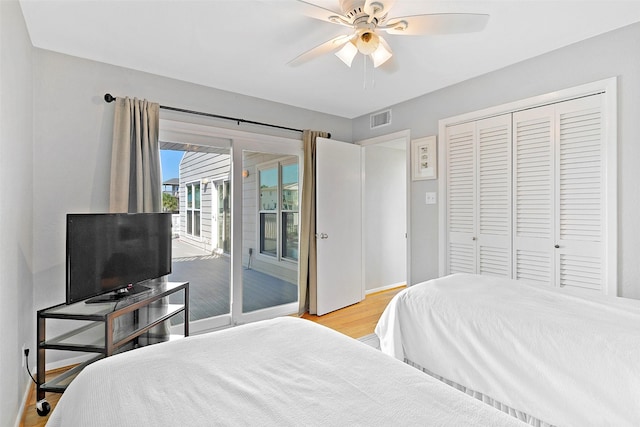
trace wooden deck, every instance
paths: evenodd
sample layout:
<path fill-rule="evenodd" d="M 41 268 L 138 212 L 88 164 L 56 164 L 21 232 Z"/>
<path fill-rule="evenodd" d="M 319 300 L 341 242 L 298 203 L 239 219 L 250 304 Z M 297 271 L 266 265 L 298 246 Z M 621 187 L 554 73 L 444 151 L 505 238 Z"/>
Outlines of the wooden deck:
<path fill-rule="evenodd" d="M 229 313 L 230 309 L 230 257 L 223 255 L 205 255 L 180 258 L 174 258 L 172 273 L 169 277 L 169 281 L 190 281 L 190 322 Z M 297 301 L 298 290 L 296 285 L 255 270 L 243 268 L 243 312 L 247 312 Z M 180 315 L 172 319 L 172 324 L 182 323 L 183 319 Z"/>

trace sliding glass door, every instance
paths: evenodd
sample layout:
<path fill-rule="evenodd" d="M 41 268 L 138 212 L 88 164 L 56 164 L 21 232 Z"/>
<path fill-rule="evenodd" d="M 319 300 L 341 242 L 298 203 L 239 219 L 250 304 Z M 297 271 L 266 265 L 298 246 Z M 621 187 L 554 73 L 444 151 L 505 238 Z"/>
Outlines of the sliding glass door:
<path fill-rule="evenodd" d="M 195 325 L 201 324 L 202 329 L 218 327 L 229 323 L 231 308 L 231 260 L 229 255 L 230 227 L 228 196 L 231 162 L 230 147 L 171 143 L 161 143 L 164 211 L 171 211 L 173 215 L 172 272 L 168 281 L 188 281 L 190 285 L 190 321 Z M 183 322 L 183 318 L 176 317 L 172 323 L 176 326 Z"/>
<path fill-rule="evenodd" d="M 242 243 L 243 267 L 242 290 L 243 294 L 242 309 L 243 313 L 248 313 L 297 302 L 298 298 L 298 212 L 299 200 L 298 183 L 299 179 L 298 166 L 298 157 L 279 153 L 269 153 L 250 151 L 243 151 L 243 236 Z"/>
<path fill-rule="evenodd" d="M 297 313 L 298 303 L 298 219 L 300 168 L 302 153 L 302 141 L 271 138 L 265 140 L 241 137 L 233 140 L 234 179 L 240 184 L 231 189 L 234 197 L 233 207 L 236 211 L 233 218 L 238 227 L 234 227 L 232 252 L 241 262 L 233 264 L 233 307 L 238 307 L 231 312 L 235 322 L 242 323 L 276 316 Z"/>
<path fill-rule="evenodd" d="M 296 312 L 298 297 L 298 218 L 301 141 L 257 135 L 205 126 L 161 121 L 160 137 L 163 159 L 172 155 L 177 165 L 174 170 L 163 165 L 163 191 L 173 199 L 167 206 L 174 214 L 173 271 L 168 281 L 190 281 L 190 314 L 191 329 L 194 333 Z"/>

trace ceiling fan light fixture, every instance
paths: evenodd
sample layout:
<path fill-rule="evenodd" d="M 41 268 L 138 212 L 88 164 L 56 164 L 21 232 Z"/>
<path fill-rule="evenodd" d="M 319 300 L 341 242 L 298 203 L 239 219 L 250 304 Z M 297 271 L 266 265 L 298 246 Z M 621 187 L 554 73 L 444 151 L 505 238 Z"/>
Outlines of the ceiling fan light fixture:
<path fill-rule="evenodd" d="M 370 57 L 375 68 L 388 61 L 393 55 L 391 47 L 383 38 L 383 34 L 410 36 L 468 33 L 482 31 L 485 27 L 489 18 L 488 14 L 468 13 L 430 13 L 406 16 L 391 16 L 389 11 L 397 0 L 331 0 L 339 2 L 341 12 L 335 12 L 324 7 L 313 4 L 314 0 L 295 0 L 296 5 L 306 16 L 350 28 L 350 34 L 336 37 L 305 52 L 288 63 L 294 66 L 326 53 L 334 52 L 349 68 L 358 53 Z"/>
<path fill-rule="evenodd" d="M 355 42 L 358 51 L 364 55 L 369 55 L 376 51 L 376 50 L 380 44 L 379 36 L 374 32 L 369 30 L 366 30 L 359 33 Z"/>
<path fill-rule="evenodd" d="M 373 62 L 374 68 L 376 68 L 384 63 L 392 57 L 392 52 L 385 47 L 381 42 L 378 47 L 374 52 L 370 54 L 370 56 Z"/>
<path fill-rule="evenodd" d="M 354 58 L 358 52 L 358 50 L 354 44 L 350 41 L 345 44 L 340 50 L 335 53 L 335 55 L 349 67 L 351 67 Z"/>

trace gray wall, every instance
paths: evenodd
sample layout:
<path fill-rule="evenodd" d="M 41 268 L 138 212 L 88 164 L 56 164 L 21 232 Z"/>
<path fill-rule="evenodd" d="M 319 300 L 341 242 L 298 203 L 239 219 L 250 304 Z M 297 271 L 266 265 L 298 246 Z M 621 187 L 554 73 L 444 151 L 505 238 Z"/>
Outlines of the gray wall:
<path fill-rule="evenodd" d="M 369 115 L 354 119 L 354 141 L 410 128 L 412 138 L 438 134 L 438 120 L 603 79 L 618 75 L 618 228 L 618 270 L 619 288 L 623 297 L 640 298 L 640 223 L 637 219 L 640 200 L 637 186 L 640 179 L 640 170 L 637 166 L 640 155 L 640 129 L 638 125 L 640 114 L 640 56 L 637 51 L 640 44 L 640 23 L 593 38 L 406 102 L 392 106 L 393 124 L 373 133 L 369 128 Z M 438 276 L 438 205 L 424 205 L 424 192 L 438 190 L 437 180 L 413 182 L 411 192 L 412 209 L 411 214 L 412 245 L 411 250 L 412 284 Z"/>
<path fill-rule="evenodd" d="M 31 349 L 31 367 L 35 359 L 35 313 L 33 299 L 32 259 L 33 245 L 32 223 L 33 203 L 32 195 L 33 189 L 33 114 L 31 46 L 18 1 L 0 1 L 0 180 L 2 187 L 0 202 L 0 314 L 0 403 L 0 426 L 16 425 L 19 409 L 31 380 L 22 366 L 21 348 L 24 343 Z"/>

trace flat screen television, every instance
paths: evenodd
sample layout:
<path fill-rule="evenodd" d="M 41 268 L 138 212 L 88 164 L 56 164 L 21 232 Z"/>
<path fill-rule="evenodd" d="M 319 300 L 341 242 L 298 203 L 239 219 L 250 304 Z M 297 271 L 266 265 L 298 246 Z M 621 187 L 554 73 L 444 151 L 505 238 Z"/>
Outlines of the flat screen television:
<path fill-rule="evenodd" d="M 116 213 L 114 214 L 67 214 L 66 261 L 66 303 L 69 304 L 84 300 L 88 302 L 103 302 L 117 300 L 150 289 L 139 283 L 170 274 L 172 269 L 171 254 L 171 213 Z"/>

